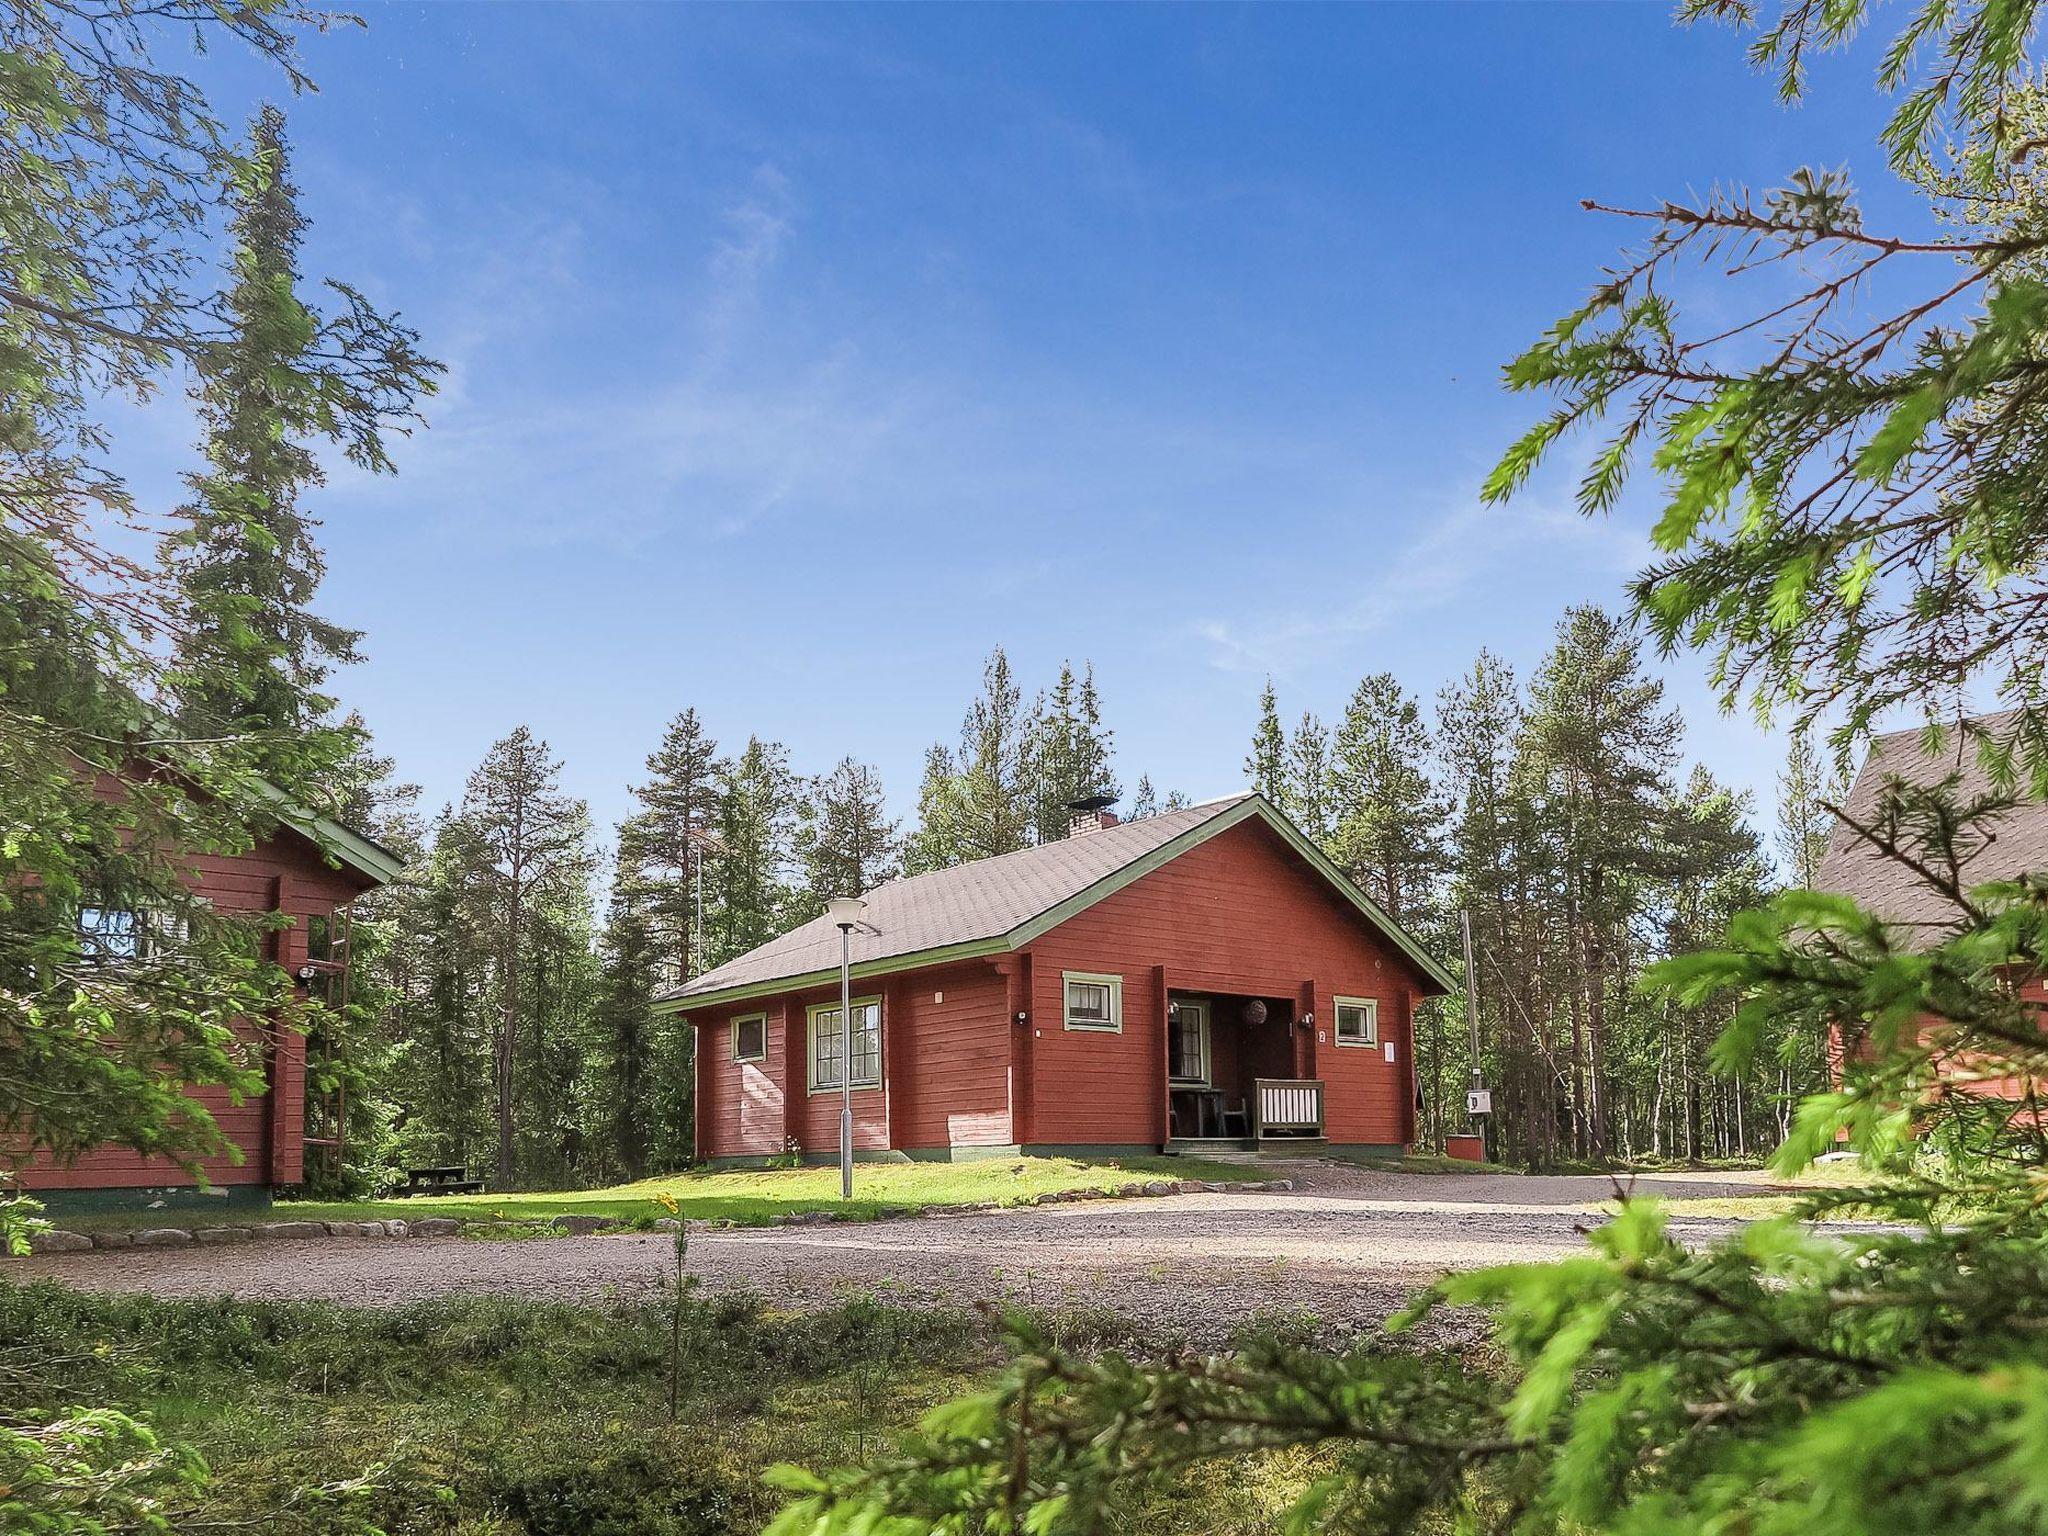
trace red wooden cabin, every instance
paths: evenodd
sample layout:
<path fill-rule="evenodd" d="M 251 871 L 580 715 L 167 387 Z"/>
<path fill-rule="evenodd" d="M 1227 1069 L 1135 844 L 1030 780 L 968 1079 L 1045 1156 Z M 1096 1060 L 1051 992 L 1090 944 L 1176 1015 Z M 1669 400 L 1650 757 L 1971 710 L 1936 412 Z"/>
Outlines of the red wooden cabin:
<path fill-rule="evenodd" d="M 267 1204 L 274 1190 L 303 1181 L 308 1149 L 339 1151 L 341 1104 L 315 1105 L 308 1121 L 306 1040 L 299 1032 L 249 1020 L 244 1039 L 260 1057 L 266 1081 L 264 1094 L 234 1103 L 221 1087 L 194 1087 L 189 1095 L 208 1110 L 241 1155 L 212 1158 L 204 1166 L 204 1183 L 166 1159 L 112 1146 L 93 1149 L 69 1164 L 57 1165 L 39 1154 L 16 1171 L 19 1184 L 54 1209 L 185 1204 L 205 1197 L 236 1205 Z M 349 907 L 360 894 L 397 878 L 402 866 L 396 855 L 336 823 L 279 805 L 279 829 L 244 854 L 193 856 L 194 886 L 217 910 L 229 913 L 284 913 L 293 923 L 265 935 L 269 958 L 294 977 L 300 987 L 331 997 L 346 986 Z M 81 917 L 82 941 L 115 949 L 141 931 L 142 915 L 87 907 Z"/>
<path fill-rule="evenodd" d="M 1418 1003 L 1454 984 L 1414 941 L 1261 796 L 1243 795 L 1124 824 L 1105 812 L 1080 815 L 1068 839 L 883 885 L 866 895 L 865 927 L 852 936 L 854 1144 L 863 1157 L 954 1158 L 1012 1152 L 1126 1154 L 1280 1142 L 1355 1155 L 1399 1155 L 1414 1138 L 1413 1016 Z M 697 1157 L 710 1162 L 756 1162 L 792 1151 L 814 1160 L 835 1159 L 847 1039 L 839 1015 L 839 931 L 822 916 L 673 990 L 657 1005 L 696 1026 Z"/>
<path fill-rule="evenodd" d="M 1838 820 L 1815 878 L 1816 889 L 1850 897 L 1885 921 L 1896 943 L 1906 948 L 1928 947 L 1951 934 L 1961 915 L 1945 897 L 1901 862 L 1884 856 Z M 1997 786 L 1978 752 L 1978 742 L 1959 730 L 1950 732 L 1941 751 L 1928 753 L 1918 728 L 1876 736 L 1842 807 L 1859 825 L 1870 826 L 1880 818 L 1884 793 L 1892 781 L 1934 786 L 1954 777 L 1953 796 L 1958 805 L 1995 794 Z M 1989 835 L 1965 861 L 1960 874 L 1966 887 L 2048 871 L 2048 804 L 2033 800 L 2008 809 L 1979 830 Z M 2015 1102 L 2040 1095 L 2041 1085 L 2005 1073 L 1980 1059 L 1961 1055 L 1944 1059 L 1939 1067 L 1948 1089 L 1980 1098 Z M 2048 977 L 2009 972 L 2009 980 L 2023 998 L 2041 1004 L 2048 1026 Z M 2018 722 L 2014 713 L 1976 718 L 1970 725 L 1995 738 L 2007 737 Z M 1858 1048 L 1836 1029 L 1830 1051 L 1838 1081 L 1844 1050 Z M 1923 1038 L 1942 1024 L 1930 1016 L 1919 1021 Z"/>

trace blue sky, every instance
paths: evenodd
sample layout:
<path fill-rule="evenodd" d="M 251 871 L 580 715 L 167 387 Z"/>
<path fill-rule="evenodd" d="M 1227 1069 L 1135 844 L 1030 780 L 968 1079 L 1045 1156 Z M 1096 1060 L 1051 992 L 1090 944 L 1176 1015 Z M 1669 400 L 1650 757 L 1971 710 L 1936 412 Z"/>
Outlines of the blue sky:
<path fill-rule="evenodd" d="M 1528 673 L 1568 602 L 1614 602 L 1644 550 L 1642 500 L 1609 523 L 1579 520 L 1560 472 L 1506 511 L 1479 507 L 1477 484 L 1536 406 L 1500 390 L 1499 365 L 1583 294 L 1628 234 L 1578 201 L 1640 202 L 1837 163 L 1880 181 L 1867 68 L 1823 65 L 1815 103 L 1786 112 L 1725 31 L 1673 29 L 1662 6 L 1599 4 L 1202 8 L 441 5 L 368 8 L 369 27 L 309 46 L 321 93 L 289 106 L 314 271 L 346 276 L 406 313 L 451 372 L 394 480 L 338 472 L 322 497 L 329 616 L 367 631 L 368 660 L 342 686 L 432 804 L 453 796 L 489 741 L 523 721 L 550 740 L 603 824 L 616 818 L 666 718 L 693 703 L 722 740 L 780 738 L 807 772 L 849 753 L 875 763 L 907 812 L 925 745 L 954 735 L 988 649 L 1003 643 L 1027 682 L 1048 683 L 1063 657 L 1095 662 L 1127 787 L 1142 773 L 1199 798 L 1237 787 L 1260 684 L 1272 674 L 1285 712 L 1337 713 L 1359 675 L 1385 667 L 1428 696 L 1488 645 Z M 1714 711 L 1694 662 L 1666 669 L 1694 756 L 1769 800 L 1782 743 Z M 180 467 L 185 425 L 162 409 L 133 449 L 144 485 Z M 221 62 L 227 104 L 258 77 Z"/>

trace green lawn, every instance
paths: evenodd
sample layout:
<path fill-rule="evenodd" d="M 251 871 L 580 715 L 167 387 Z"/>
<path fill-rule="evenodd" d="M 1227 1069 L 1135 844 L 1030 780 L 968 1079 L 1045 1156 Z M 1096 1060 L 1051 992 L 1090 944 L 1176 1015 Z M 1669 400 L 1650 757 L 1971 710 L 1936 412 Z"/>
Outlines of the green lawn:
<path fill-rule="evenodd" d="M 1271 1170 L 1177 1158 L 1138 1158 L 1096 1163 L 1061 1158 L 1021 1157 L 954 1163 L 856 1164 L 854 1201 L 841 1201 L 836 1167 L 671 1174 L 603 1189 L 340 1202 L 292 1201 L 279 1202 L 268 1216 L 179 1210 L 62 1216 L 55 1223 L 72 1230 L 145 1225 L 190 1225 L 192 1221 L 417 1219 L 431 1216 L 532 1221 L 563 1215 L 594 1215 L 641 1226 L 671 1213 L 697 1220 L 760 1226 L 779 1214 L 831 1210 L 859 1219 L 982 1202 L 1023 1203 L 1043 1194 L 1076 1190 L 1109 1192 L 1160 1179 L 1227 1181 L 1272 1177 Z"/>

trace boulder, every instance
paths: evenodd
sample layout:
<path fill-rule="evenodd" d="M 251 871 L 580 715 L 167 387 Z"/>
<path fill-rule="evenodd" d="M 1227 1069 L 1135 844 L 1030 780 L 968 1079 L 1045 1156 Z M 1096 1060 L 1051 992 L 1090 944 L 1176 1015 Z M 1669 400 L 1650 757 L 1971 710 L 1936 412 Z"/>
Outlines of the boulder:
<path fill-rule="evenodd" d="M 460 1235 L 461 1223 L 453 1218 L 425 1218 L 408 1223 L 408 1234 L 417 1237 L 451 1237 Z"/>
<path fill-rule="evenodd" d="M 93 1240 L 87 1235 L 59 1229 L 48 1229 L 32 1233 L 29 1239 L 31 1251 L 37 1253 L 62 1253 L 88 1251 L 94 1247 Z"/>
<path fill-rule="evenodd" d="M 283 1221 L 263 1224 L 256 1229 L 259 1235 L 267 1239 L 302 1239 L 323 1238 L 328 1235 L 325 1225 L 315 1221 Z"/>
<path fill-rule="evenodd" d="M 330 1222 L 325 1223 L 326 1232 L 332 1237 L 358 1237 L 369 1235 L 366 1229 L 367 1224 L 358 1222 Z"/>
<path fill-rule="evenodd" d="M 604 1229 L 615 1224 L 610 1218 L 586 1214 L 568 1214 L 553 1217 L 551 1225 L 571 1235 L 587 1235 Z"/>
<path fill-rule="evenodd" d="M 135 1234 L 134 1245 L 144 1247 L 164 1247 L 190 1245 L 194 1240 L 193 1235 L 189 1230 L 179 1228 L 164 1228 L 160 1229 L 148 1229 Z"/>
<path fill-rule="evenodd" d="M 199 1229 L 193 1235 L 198 1243 L 208 1245 L 226 1245 L 251 1241 L 254 1235 L 248 1228 L 228 1226 Z"/>
<path fill-rule="evenodd" d="M 105 1231 L 92 1234 L 92 1244 L 97 1249 L 124 1249 L 134 1246 L 135 1234 L 131 1231 Z"/>
<path fill-rule="evenodd" d="M 654 1220 L 651 1225 L 651 1230 L 660 1233 L 673 1234 L 682 1230 L 683 1224 L 680 1219 L 673 1217 L 662 1217 Z"/>
<path fill-rule="evenodd" d="M 1142 1187 L 1142 1193 L 1147 1196 L 1162 1196 L 1176 1193 L 1176 1186 L 1172 1181 L 1158 1180 L 1146 1182 Z"/>
<path fill-rule="evenodd" d="M 384 1231 L 384 1235 L 392 1237 L 404 1237 L 409 1235 L 410 1225 L 407 1221 L 400 1219 L 387 1219 L 382 1224 Z"/>

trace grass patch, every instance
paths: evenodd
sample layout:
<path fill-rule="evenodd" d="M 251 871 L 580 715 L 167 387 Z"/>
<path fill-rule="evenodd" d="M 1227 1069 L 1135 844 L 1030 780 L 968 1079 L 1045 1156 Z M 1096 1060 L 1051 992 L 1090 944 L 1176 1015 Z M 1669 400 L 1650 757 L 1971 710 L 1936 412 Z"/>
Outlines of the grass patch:
<path fill-rule="evenodd" d="M 172 1532 L 253 1530 L 290 1536 L 720 1536 L 760 1530 L 778 1507 L 761 1474 L 783 1460 L 822 1468 L 867 1460 L 935 1404 L 987 1384 L 1003 1363 L 994 1327 L 980 1314 L 893 1308 L 866 1298 L 826 1312 L 778 1313 L 751 1299 L 690 1297 L 684 1301 L 677 1416 L 668 1414 L 668 1305 L 595 1308 L 478 1298 L 361 1311 L 332 1305 L 107 1297 L 0 1282 L 0 1345 L 11 1415 L 53 1415 L 82 1401 L 120 1408 L 206 1459 L 211 1482 L 165 1509 Z M 1256 1463 L 1257 1477 L 1203 1468 L 1173 1488 L 1133 1493 L 1120 1530 L 1216 1534 L 1269 1529 L 1274 1512 L 1307 1483 L 1313 1459 L 1290 1453 Z M 1048 1320 L 1069 1349 L 1131 1346 L 1130 1325 L 1092 1313 Z"/>
<path fill-rule="evenodd" d="M 1270 1177 L 1270 1170 L 1182 1158 L 1136 1158 L 1098 1163 L 1046 1157 L 1018 1157 L 955 1163 L 884 1163 L 855 1165 L 855 1200 L 841 1201 L 837 1167 L 668 1174 L 604 1189 L 444 1196 L 338 1202 L 280 1201 L 269 1213 L 172 1210 L 81 1213 L 62 1217 L 56 1224 L 74 1230 L 278 1220 L 354 1221 L 445 1216 L 478 1220 L 541 1221 L 561 1215 L 590 1215 L 641 1227 L 670 1213 L 664 1195 L 690 1220 L 748 1226 L 765 1224 L 777 1215 L 828 1210 L 855 1219 L 872 1219 L 940 1207 L 985 1203 L 1022 1204 L 1045 1194 L 1072 1191 L 1114 1192 L 1161 1179 L 1232 1181 Z"/>

